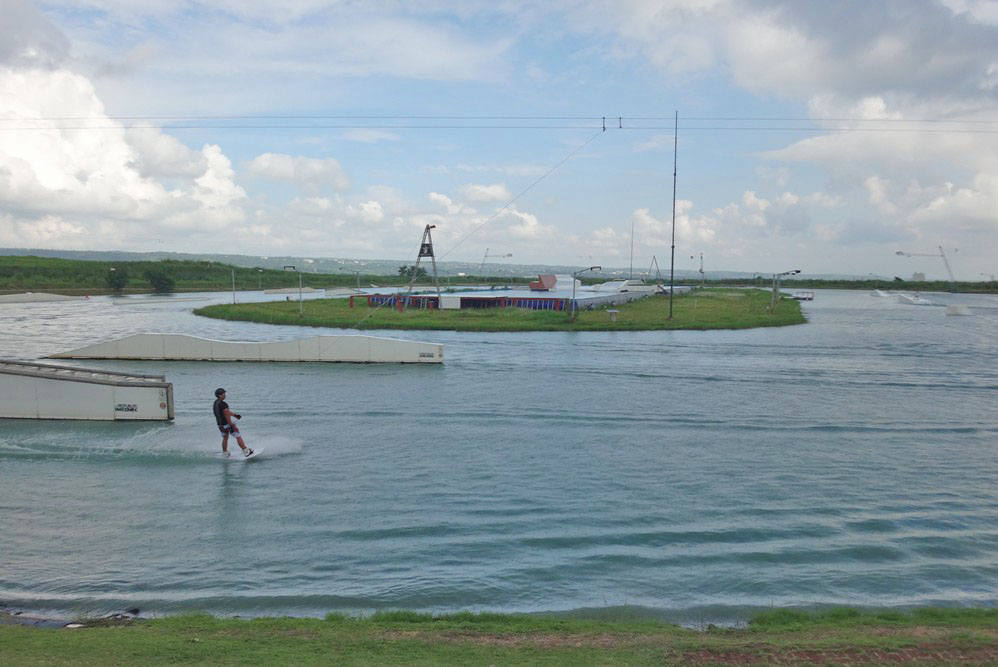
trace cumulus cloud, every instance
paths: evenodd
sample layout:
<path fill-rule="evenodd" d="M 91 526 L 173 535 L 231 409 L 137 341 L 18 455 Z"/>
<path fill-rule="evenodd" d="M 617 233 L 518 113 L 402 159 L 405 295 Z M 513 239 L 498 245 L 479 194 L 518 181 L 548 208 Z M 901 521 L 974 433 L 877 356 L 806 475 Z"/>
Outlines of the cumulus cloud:
<path fill-rule="evenodd" d="M 197 215 L 189 217 L 190 222 L 197 225 L 203 225 L 206 221 L 213 226 L 220 226 L 243 219 L 244 215 L 242 208 L 232 205 L 245 197 L 245 190 L 234 182 L 234 172 L 228 159 L 217 145 L 206 145 L 201 151 L 207 167 L 203 173 L 195 179 L 191 197 L 199 204 Z"/>
<path fill-rule="evenodd" d="M 58 232 L 64 234 L 67 245 L 82 240 L 114 246 L 129 234 L 145 237 L 160 230 L 183 228 L 213 229 L 241 219 L 244 191 L 235 183 L 230 163 L 217 146 L 207 145 L 195 152 L 155 129 L 128 130 L 108 116 L 89 79 L 63 69 L 0 68 L 0 116 L 17 119 L 27 129 L 4 133 L 0 147 L 0 205 L 10 213 L 3 221 L 5 236 L 20 235 L 25 239 L 14 245 L 23 245 L 28 240 L 56 242 Z M 67 124 L 59 119 L 69 117 L 87 118 L 87 123 Z M 91 130 L 88 122 L 101 128 Z"/>
<path fill-rule="evenodd" d="M 124 140 L 135 149 L 135 157 L 134 166 L 143 177 L 152 178 L 190 178 L 197 177 L 205 171 L 207 164 L 202 154 L 191 149 L 174 137 L 164 133 L 156 128 L 138 126 L 124 129 Z"/>
<path fill-rule="evenodd" d="M 534 214 L 518 210 L 511 207 L 503 212 L 501 217 L 515 222 L 508 225 L 506 229 L 511 236 L 519 240 L 532 241 L 548 240 L 557 238 L 557 229 L 551 225 L 541 224 L 538 217 Z"/>
<path fill-rule="evenodd" d="M 428 198 L 430 201 L 440 205 L 446 210 L 448 214 L 453 215 L 457 214 L 462 211 L 463 206 L 452 201 L 452 199 L 446 195 L 440 193 L 432 192 L 428 194 Z"/>
<path fill-rule="evenodd" d="M 66 220 L 59 216 L 48 215 L 27 219 L 4 213 L 0 218 L 0 244 L 10 247 L 32 247 L 89 248 L 91 240 L 90 230 L 85 225 Z"/>
<path fill-rule="evenodd" d="M 985 24 L 998 25 L 998 5 L 992 0 L 941 0 L 943 4 L 956 14 L 965 16 L 970 20 Z"/>
<path fill-rule="evenodd" d="M 992 20 L 996 12 L 991 4 L 969 0 L 949 0 L 950 8 L 932 0 L 912 0 L 904 4 L 907 11 L 899 12 L 894 4 L 853 0 L 831 3 L 788 3 L 777 0 L 669 0 L 660 3 L 626 0 L 617 3 L 589 2 L 570 11 L 570 19 L 582 30 L 615 35 L 618 39 L 608 57 L 642 57 L 666 72 L 701 71 L 722 63 L 741 86 L 747 90 L 803 98 L 829 90 L 856 98 L 891 91 L 930 95 L 975 94 L 998 50 Z"/>
<path fill-rule="evenodd" d="M 277 181 L 290 182 L 309 192 L 318 192 L 332 189 L 341 191 L 349 189 L 350 183 L 345 171 L 337 160 L 330 158 L 314 158 L 273 153 L 264 153 L 253 159 L 248 166 L 248 171 L 256 176 Z"/>
<path fill-rule="evenodd" d="M 381 203 L 377 201 L 371 200 L 352 205 L 347 207 L 347 214 L 360 220 L 366 223 L 377 223 L 384 219 L 385 215 Z"/>
<path fill-rule="evenodd" d="M 509 201 L 512 197 L 512 195 L 504 183 L 486 185 L 482 184 L 470 184 L 466 185 L 461 188 L 461 193 L 464 198 L 473 202 L 502 202 Z"/>
<path fill-rule="evenodd" d="M 29 0 L 5 0 L 2 10 L 4 27 L 0 32 L 0 65 L 15 67 L 32 67 L 51 68 L 60 65 L 69 57 L 69 41 L 64 34 L 37 10 Z"/>
<path fill-rule="evenodd" d="M 870 229 L 869 239 L 883 238 L 885 229 L 941 240 L 949 229 L 982 229 L 991 210 L 991 231 L 997 231 L 993 214 L 998 208 L 993 186 L 998 174 L 998 136 L 975 132 L 974 121 L 991 121 L 998 111 L 998 4 L 982 0 L 914 0 L 898 3 L 853 0 L 831 3 L 789 3 L 776 0 L 667 0 L 658 4 L 632 0 L 617 3 L 587 2 L 569 12 L 577 30 L 613 37 L 612 46 L 605 49 L 607 59 L 642 58 L 672 80 L 677 72 L 700 72 L 722 67 L 742 90 L 804 104 L 816 127 L 814 135 L 763 155 L 768 161 L 812 165 L 824 172 L 835 192 L 806 196 L 797 202 L 771 200 L 772 209 L 761 210 L 762 198 L 716 207 L 710 216 L 760 229 L 808 228 L 846 243 L 862 242 L 864 226 Z M 764 167 L 764 177 L 783 187 L 790 181 L 782 167 Z M 834 220 L 821 219 L 821 209 L 844 208 L 854 214 Z M 665 136 L 652 138 L 634 147 L 642 151 L 664 146 Z M 869 207 L 884 219 L 869 223 Z M 679 54 L 676 44 L 690 47 Z"/>

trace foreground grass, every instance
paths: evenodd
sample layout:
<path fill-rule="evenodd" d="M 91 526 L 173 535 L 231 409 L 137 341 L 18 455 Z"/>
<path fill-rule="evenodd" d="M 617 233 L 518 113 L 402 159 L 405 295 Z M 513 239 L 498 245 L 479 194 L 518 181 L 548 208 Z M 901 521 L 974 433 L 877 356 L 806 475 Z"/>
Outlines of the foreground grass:
<path fill-rule="evenodd" d="M 820 614 L 777 611 L 758 618 L 745 629 L 710 628 L 698 631 L 649 620 L 597 621 L 549 617 L 463 613 L 437 617 L 409 612 L 388 612 L 361 619 L 330 614 L 326 619 L 220 619 L 202 615 L 173 617 L 118 626 L 91 627 L 74 630 L 0 626 L 0 664 L 9 665 L 401 665 L 772 665 L 879 664 L 970 665 L 998 664 L 998 610 L 953 610 L 931 609 L 909 613 L 864 614 L 853 610 L 834 610 Z"/>
<path fill-rule="evenodd" d="M 620 331 L 678 329 L 737 329 L 805 323 L 799 302 L 783 297 L 771 311 L 771 292 L 763 290 L 727 289 L 708 289 L 675 296 L 673 302 L 673 320 L 668 320 L 669 300 L 667 296 L 653 296 L 616 307 L 619 313 L 617 322 L 610 322 L 608 313 L 603 309 L 580 311 L 574 323 L 568 321 L 567 313 L 508 308 L 446 310 L 407 310 L 401 313 L 389 306 L 370 308 L 358 298 L 352 310 L 347 299 L 309 300 L 303 303 L 304 315 L 299 315 L 298 301 L 281 301 L 232 305 L 215 305 L 195 310 L 195 314 L 222 319 L 276 324 L 365 329 L 426 329 L 472 331 Z"/>

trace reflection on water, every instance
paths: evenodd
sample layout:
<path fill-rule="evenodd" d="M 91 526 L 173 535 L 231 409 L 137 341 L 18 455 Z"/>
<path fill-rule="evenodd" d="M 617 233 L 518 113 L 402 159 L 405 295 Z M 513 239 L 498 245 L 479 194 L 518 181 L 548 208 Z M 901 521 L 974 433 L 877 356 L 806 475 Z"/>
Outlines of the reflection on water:
<path fill-rule="evenodd" d="M 41 611 L 98 612 L 137 606 L 152 614 L 194 609 L 243 614 L 309 614 L 390 607 L 425 609 L 563 610 L 628 604 L 682 619 L 736 619 L 751 609 L 768 605 L 998 603 L 998 351 L 995 346 L 998 303 L 993 297 L 931 295 L 934 302 L 970 304 L 974 317 L 945 317 L 942 308 L 912 307 L 858 293 L 821 291 L 804 307 L 809 325 L 768 330 L 701 332 L 490 334 L 443 332 L 390 332 L 382 335 L 445 343 L 446 366 L 152 362 L 79 362 L 88 366 L 166 374 L 176 390 L 177 420 L 172 424 L 0 421 L 0 528 L 4 566 L 0 571 L 0 605 Z M 200 302 L 113 306 L 107 297 L 84 302 L 0 305 L 0 357 L 26 359 L 138 332 L 176 332 L 230 340 L 280 340 L 314 335 L 316 330 L 206 320 L 189 313 Z M 210 408 L 216 386 L 225 386 L 249 446 L 267 450 L 259 462 L 223 461 Z M 232 295 L 200 295 L 224 303 Z"/>

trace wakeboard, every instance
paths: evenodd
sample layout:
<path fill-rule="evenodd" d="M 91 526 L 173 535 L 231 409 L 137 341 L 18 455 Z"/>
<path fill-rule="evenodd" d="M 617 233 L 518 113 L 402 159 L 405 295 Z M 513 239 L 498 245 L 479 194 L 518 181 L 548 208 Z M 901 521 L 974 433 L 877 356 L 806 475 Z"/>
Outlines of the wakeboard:
<path fill-rule="evenodd" d="M 257 458 L 262 453 L 263 449 L 261 448 L 256 449 L 248 456 L 244 456 L 241 449 L 237 449 L 234 451 L 230 450 L 230 456 L 226 458 L 223 454 L 219 456 L 224 460 L 229 461 L 251 461 Z"/>

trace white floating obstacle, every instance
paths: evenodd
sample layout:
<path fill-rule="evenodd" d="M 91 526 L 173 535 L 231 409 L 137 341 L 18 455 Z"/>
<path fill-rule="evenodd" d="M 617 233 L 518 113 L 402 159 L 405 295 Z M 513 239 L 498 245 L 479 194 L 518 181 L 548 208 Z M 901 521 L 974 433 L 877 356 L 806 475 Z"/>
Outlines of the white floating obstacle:
<path fill-rule="evenodd" d="M 0 417 L 30 419 L 127 420 L 172 420 L 174 416 L 173 387 L 162 375 L 147 375 L 27 362 L 0 360 Z"/>
<path fill-rule="evenodd" d="M 22 303 L 45 302 L 78 301 L 83 301 L 89 297 L 81 296 L 71 296 L 41 292 L 37 293 L 28 292 L 26 293 L 0 295 L 0 303 Z"/>
<path fill-rule="evenodd" d="M 319 336 L 297 340 L 273 342 L 236 342 L 215 340 L 179 334 L 146 333 L 134 335 L 48 356 L 49 358 L 240 361 L 335 362 L 372 363 L 444 363 L 444 350 L 442 344 L 409 341 L 360 335 L 341 335 Z"/>
<path fill-rule="evenodd" d="M 263 290 L 264 294 L 283 294 L 287 295 L 303 293 L 304 294 L 311 294 L 320 292 L 324 290 L 308 287 L 303 287 L 301 288 L 283 288 L 267 289 Z"/>

